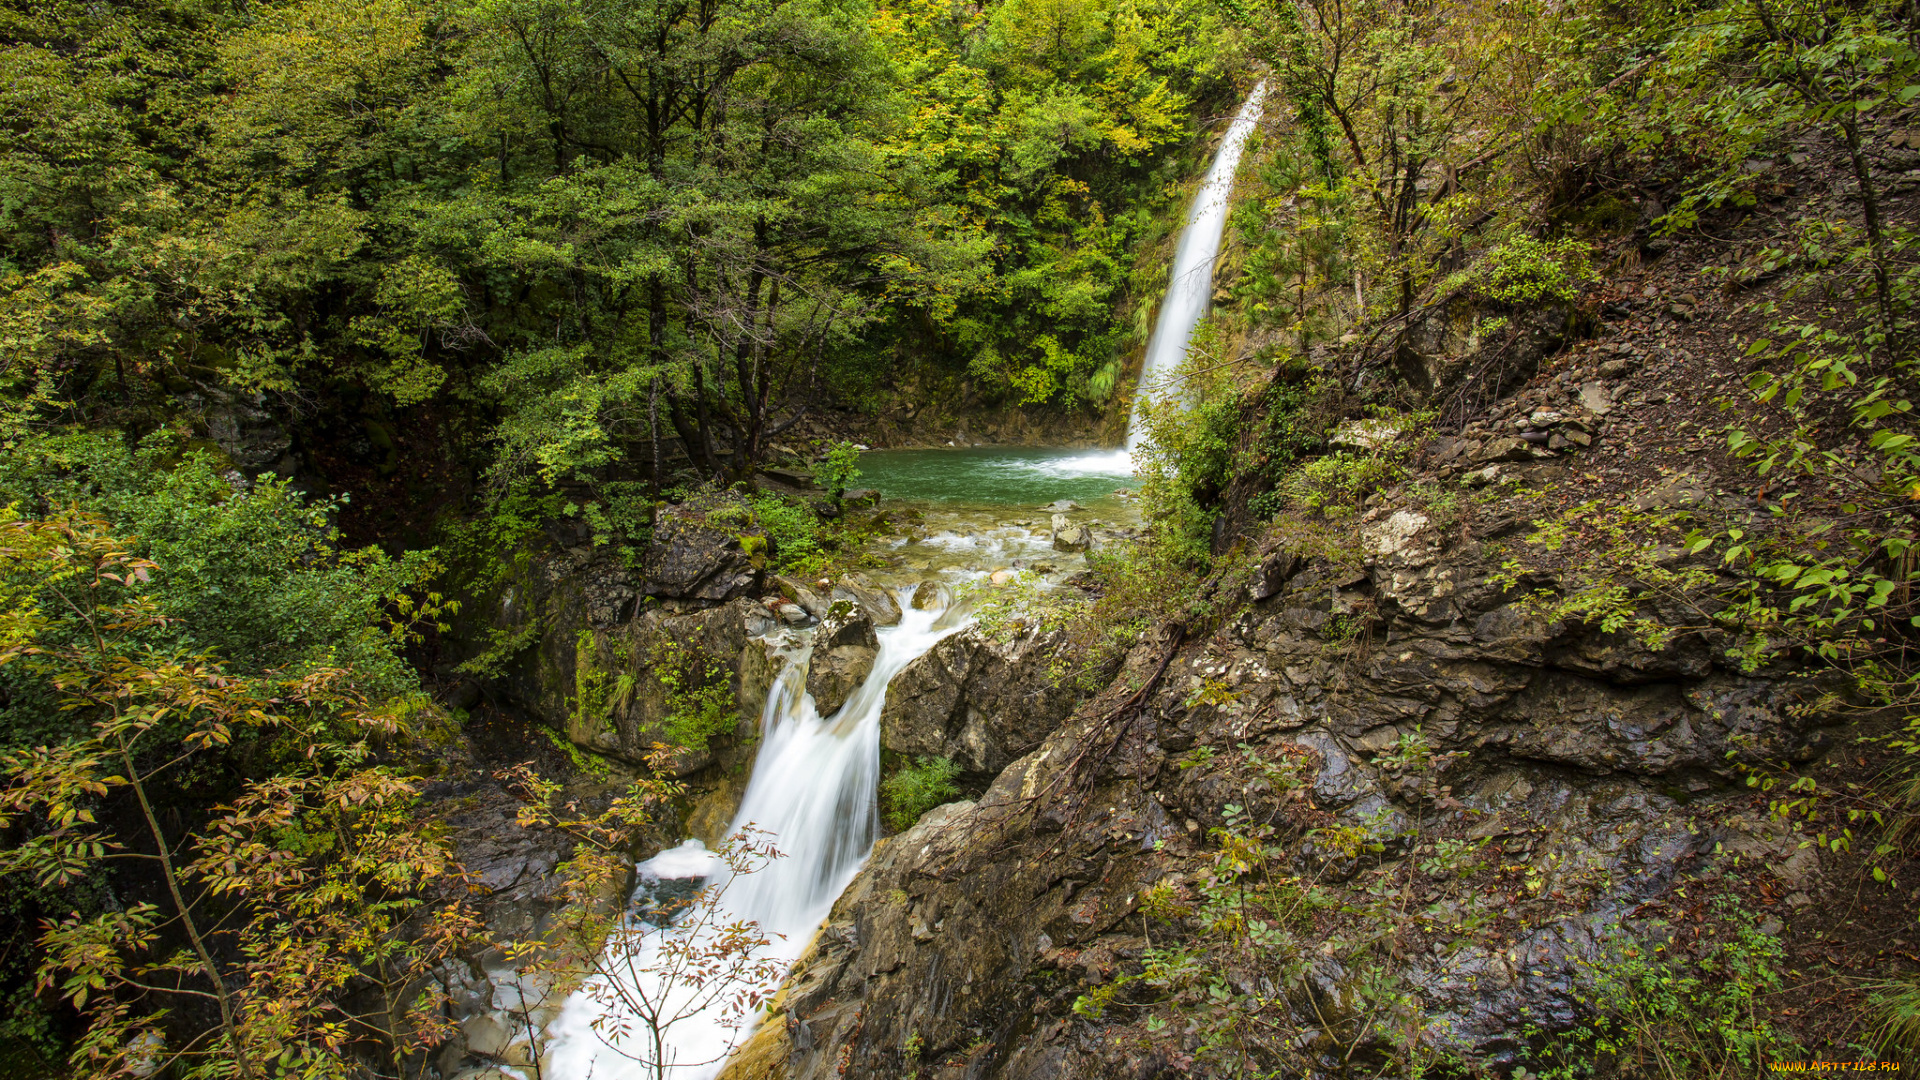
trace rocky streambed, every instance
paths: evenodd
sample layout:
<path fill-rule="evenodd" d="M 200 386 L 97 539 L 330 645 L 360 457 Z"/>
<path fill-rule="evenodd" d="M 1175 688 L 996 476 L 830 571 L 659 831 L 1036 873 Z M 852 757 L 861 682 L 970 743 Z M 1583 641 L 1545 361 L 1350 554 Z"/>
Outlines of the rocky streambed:
<path fill-rule="evenodd" d="M 976 597 L 1016 576 L 1049 589 L 1085 569 L 1085 550 L 1132 534 L 1131 508 L 1124 499 L 1109 499 L 1099 515 L 1071 500 L 1028 506 L 923 502 L 888 507 L 904 524 L 877 542 L 878 568 L 812 581 L 757 570 L 751 535 L 713 524 L 730 518 L 725 500 L 665 514 L 643 566 L 631 571 L 587 544 L 550 543 L 520 561 L 486 613 L 483 632 L 495 640 L 523 638 L 525 649 L 486 689 L 497 703 L 540 721 L 606 770 L 599 780 L 579 776 L 569 788 L 591 806 L 607 800 L 668 733 L 676 705 L 672 695 L 705 677 L 722 685 L 735 719 L 696 748 L 682 747 L 668 765 L 690 788 L 682 819 L 653 838 L 653 848 L 679 858 L 684 848 L 719 843 L 746 813 L 764 827 L 768 800 L 740 808 L 768 746 L 772 712 L 794 712 L 803 689 L 806 715 L 851 724 L 862 694 L 873 696 L 873 769 L 851 813 L 878 823 L 873 794 L 882 748 L 889 763 L 944 756 L 982 784 L 1051 734 L 1071 710 L 1074 696 L 1033 677 L 1034 642 L 996 643 L 966 626 Z M 495 954 L 444 971 L 458 1033 L 434 1055 L 439 1075 L 472 1080 L 632 1071 L 631 1061 L 597 1062 L 566 1045 L 593 1038 L 568 1017 L 576 987 L 519 971 Z M 479 868 L 493 934 L 501 940 L 535 940 L 565 901 L 553 872 L 572 846 L 558 833 L 521 828 L 514 820 L 515 801 L 496 783 L 475 774 L 440 793 L 475 806 L 462 852 Z M 899 641 L 903 619 L 928 639 L 904 665 L 888 668 L 885 640 Z M 800 948 L 837 887 L 803 926 L 777 928 Z M 777 688 L 789 671 L 796 682 L 786 701 Z M 872 837 L 860 837 L 849 874 Z M 655 875 L 663 858 L 641 866 L 642 875 Z M 618 903 L 631 883 L 599 902 Z M 708 864 L 679 860 L 695 874 Z"/>
<path fill-rule="evenodd" d="M 1744 763 L 1812 757 L 1825 743 L 1804 682 L 1728 670 L 1711 639 L 1682 633 L 1660 650 L 1585 626 L 1542 622 L 1500 576 L 1503 543 L 1527 525 L 1497 503 L 1468 529 L 1387 498 L 1363 515 L 1351 551 L 1306 551 L 1275 533 L 1218 584 L 1229 617 L 1194 640 L 1166 626 L 1139 642 L 1108 689 L 1084 701 L 1054 670 L 1059 631 L 957 628 L 892 674 L 877 720 L 879 751 L 890 763 L 938 754 L 959 764 L 979 795 L 932 810 L 908 831 L 879 840 L 792 969 L 765 1021 L 725 1067 L 729 1080 L 841 1076 L 1038 1077 L 1208 1075 L 1204 1029 L 1168 1030 L 1168 994 L 1090 1016 L 1087 994 L 1140 973 L 1157 948 L 1206 948 L 1197 899 L 1216 880 L 1221 832 L 1259 825 L 1286 881 L 1310 891 L 1318 906 L 1276 930 L 1259 959 L 1218 965 L 1229 994 L 1261 1009 L 1260 1066 L 1331 1075 L 1413 1050 L 1475 1067 L 1514 1061 L 1583 1014 L 1596 968 L 1620 942 L 1655 933 L 1676 915 L 1678 882 L 1759 869 L 1784 911 L 1811 904 L 1821 864 L 1742 790 Z M 656 550 L 649 565 L 682 567 L 673 594 L 636 615 L 622 605 L 660 582 L 597 576 L 591 555 L 560 552 L 500 612 L 549 628 L 520 680 L 527 708 L 562 709 L 572 741 L 616 760 L 636 760 L 664 723 L 665 703 L 645 685 L 582 710 L 594 673 L 642 670 L 660 640 L 722 660 L 741 723 L 676 766 L 699 789 L 682 834 L 714 841 L 732 820 L 753 761 L 755 716 L 800 643 L 811 700 L 826 715 L 862 688 L 879 653 L 877 637 L 917 603 L 940 605 L 1017 567 L 1038 570 L 1061 588 L 1083 564 L 1076 543 L 1122 540 L 1127 522 L 1092 524 L 1087 509 L 1051 506 L 968 512 L 931 508 L 895 542 L 893 567 L 819 582 L 756 575 L 723 544 L 702 556 Z M 461 1038 L 443 1054 L 443 1074 L 474 1080 L 537 1058 L 554 1008 L 517 1010 L 528 991 L 476 969 Z M 501 896 L 539 887 L 537 858 L 516 869 Z M 518 1015 L 529 1037 L 503 1046 L 492 1030 Z"/>

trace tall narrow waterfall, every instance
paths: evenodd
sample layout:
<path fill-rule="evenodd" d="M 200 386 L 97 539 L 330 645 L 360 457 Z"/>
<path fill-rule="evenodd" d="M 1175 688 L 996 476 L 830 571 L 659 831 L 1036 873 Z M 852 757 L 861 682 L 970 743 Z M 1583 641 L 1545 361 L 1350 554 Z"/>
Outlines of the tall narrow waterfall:
<path fill-rule="evenodd" d="M 1177 246 L 1168 286 L 1144 360 L 1125 448 L 1130 452 L 1137 448 L 1143 436 L 1140 407 L 1150 396 L 1161 398 L 1167 395 L 1166 383 L 1186 353 L 1193 330 L 1209 309 L 1214 266 L 1223 234 L 1233 182 L 1244 143 L 1261 114 L 1265 88 L 1263 81 L 1250 93 L 1222 139 L 1214 159 L 1194 199 Z"/>
<path fill-rule="evenodd" d="M 740 919 L 753 922 L 772 943 L 764 951 L 784 968 L 797 956 L 866 859 L 878 832 L 876 790 L 879 777 L 879 726 L 888 682 L 904 667 L 958 627 L 961 620 L 942 620 L 940 611 L 914 610 L 903 592 L 901 624 L 878 630 L 879 650 L 871 673 L 837 713 L 822 719 L 805 689 L 805 667 L 789 663 L 762 709 L 761 745 L 733 830 L 749 825 L 766 832 L 781 856 L 730 883 L 723 896 L 724 917 L 704 920 L 708 926 Z M 553 1045 L 543 1075 L 550 1080 L 646 1080 L 652 1079 L 650 1034 L 633 1019 L 607 1015 L 609 995 L 588 988 L 570 998 L 552 1027 Z M 665 1033 L 665 1076 L 678 1080 L 702 1080 L 719 1072 L 722 1057 L 746 1032 L 724 1026 L 719 1008 L 709 1008 L 672 1025 Z M 702 987 L 658 980 L 650 970 L 658 966 L 645 949 L 666 946 L 679 925 L 645 938 L 637 955 L 602 958 L 606 979 L 655 980 L 655 984 L 636 986 L 625 996 L 666 1003 L 667 1013 L 679 1012 Z M 689 840 L 638 868 L 643 880 L 701 878 L 726 870 L 697 840 Z"/>

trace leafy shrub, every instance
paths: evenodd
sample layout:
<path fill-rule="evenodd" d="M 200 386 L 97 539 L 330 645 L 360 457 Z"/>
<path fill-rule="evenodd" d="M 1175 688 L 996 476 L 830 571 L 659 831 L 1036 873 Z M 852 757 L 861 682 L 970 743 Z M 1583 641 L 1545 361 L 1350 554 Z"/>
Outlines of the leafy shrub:
<path fill-rule="evenodd" d="M 23 440 L 0 459 L 0 506 L 12 506 L 14 515 L 35 515 L 75 507 L 107 517 L 138 556 L 157 562 L 149 594 L 168 621 L 141 631 L 152 648 L 215 653 L 238 672 L 278 671 L 293 677 L 322 668 L 349 668 L 358 691 L 381 700 L 415 687 L 416 676 L 400 654 L 414 623 L 453 608 L 422 586 L 440 570 L 431 550 L 392 558 L 377 548 L 345 549 L 331 521 L 343 500 L 312 500 L 272 475 L 237 486 L 220 458 L 202 449 L 182 452 L 178 436 L 162 431 L 131 450 L 115 436 L 94 433 L 45 436 Z M 17 671 L 1 672 L 0 739 L 50 737 L 46 694 Z"/>
<path fill-rule="evenodd" d="M 863 475 L 857 464 L 861 452 L 853 443 L 843 440 L 830 445 L 815 467 L 815 476 L 824 489 L 836 500 L 840 498 L 851 483 Z"/>
<path fill-rule="evenodd" d="M 1404 479 L 1407 474 L 1405 466 L 1396 456 L 1361 452 L 1340 451 L 1310 460 L 1290 477 L 1286 490 L 1304 508 L 1329 513 L 1356 508 L 1369 495 Z"/>
<path fill-rule="evenodd" d="M 1791 1038 L 1764 1018 L 1763 998 L 1783 988 L 1785 951 L 1778 940 L 1759 929 L 1752 916 L 1736 899 L 1722 896 L 1713 901 L 1715 939 L 1691 957 L 1675 954 L 1672 941 L 1628 943 L 1615 956 L 1591 965 L 1591 1019 L 1547 1051 L 1557 1067 L 1542 1070 L 1543 1076 L 1560 1080 L 1601 1074 L 1683 1076 L 1755 1075 L 1763 1071 L 1768 1061 L 1802 1057 Z"/>
<path fill-rule="evenodd" d="M 1548 241 L 1520 236 L 1492 249 L 1483 257 L 1479 269 L 1481 284 L 1488 295 L 1502 302 L 1514 304 L 1537 303 L 1545 298 L 1569 303 L 1576 297 L 1581 287 L 1599 277 L 1590 262 L 1591 248 L 1586 243 L 1572 238 Z"/>
<path fill-rule="evenodd" d="M 884 781 L 880 787 L 887 825 L 896 832 L 909 828 L 930 809 L 954 799 L 960 792 L 954 781 L 960 774 L 960 767 L 948 758 L 922 756 L 913 764 L 906 765 Z"/>
<path fill-rule="evenodd" d="M 797 569 L 822 555 L 820 537 L 822 526 L 815 514 L 805 506 L 776 495 L 758 495 L 749 500 L 760 525 L 772 542 L 774 569 L 782 571 Z"/>
<path fill-rule="evenodd" d="M 737 705 L 729 680 L 727 666 L 718 659 L 698 653 L 671 639 L 659 639 L 652 651 L 654 673 L 665 692 L 666 713 L 664 731 L 666 741 L 691 752 L 704 752 L 712 736 L 733 732 L 739 720 Z"/>

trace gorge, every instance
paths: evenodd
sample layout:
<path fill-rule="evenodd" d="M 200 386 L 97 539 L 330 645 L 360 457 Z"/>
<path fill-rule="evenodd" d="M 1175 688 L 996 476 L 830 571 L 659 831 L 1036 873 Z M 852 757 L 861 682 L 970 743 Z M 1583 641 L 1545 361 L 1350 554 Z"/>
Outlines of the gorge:
<path fill-rule="evenodd" d="M 28 1080 L 1417 1080 L 1634 1080 L 1896 1070 L 1920 1053 L 1920 652 L 1920 409 L 1920 41 L 1911 4 L 1528 2 L 921 0 L 56 0 L 12 5 L 0 26 L 0 287 L 0 1075 Z"/>

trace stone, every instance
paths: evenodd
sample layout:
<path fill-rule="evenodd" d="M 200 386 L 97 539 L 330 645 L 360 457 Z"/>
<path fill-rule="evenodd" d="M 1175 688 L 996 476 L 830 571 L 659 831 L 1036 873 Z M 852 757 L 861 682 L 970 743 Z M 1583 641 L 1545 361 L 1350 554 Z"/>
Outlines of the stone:
<path fill-rule="evenodd" d="M 1637 361 L 1625 358 L 1616 358 L 1602 363 L 1597 371 L 1603 379 L 1615 379 L 1620 378 L 1632 372 L 1637 366 Z"/>
<path fill-rule="evenodd" d="M 721 602 L 755 592 L 760 577 L 742 546 L 740 538 L 723 527 L 714 527 L 689 515 L 667 513 L 656 520 L 652 541 L 645 556 L 643 593 L 653 596 Z"/>
<path fill-rule="evenodd" d="M 974 773 L 995 773 L 1053 732 L 1070 711 L 1076 695 L 1047 675 L 1045 659 L 1051 643 L 1028 636 L 1003 645 L 970 628 L 946 638 L 906 666 L 891 682 L 881 720 L 883 748 L 902 755 L 944 755 Z"/>
<path fill-rule="evenodd" d="M 896 626 L 901 620 L 901 610 L 891 590 L 879 585 L 862 573 L 851 572 L 842 576 L 832 588 L 831 600 L 849 599 L 857 603 L 868 615 L 875 626 Z"/>
<path fill-rule="evenodd" d="M 468 1017 L 459 1024 L 470 1052 L 485 1057 L 500 1059 L 514 1039 L 515 1031 L 509 1017 L 497 1012 L 485 1012 Z"/>
<path fill-rule="evenodd" d="M 1477 463 L 1526 461 L 1531 459 L 1530 448 L 1527 442 L 1518 438 L 1509 437 L 1490 440 L 1474 457 Z"/>
<path fill-rule="evenodd" d="M 1607 386 L 1603 382 L 1591 381 L 1582 385 L 1579 392 L 1579 401 L 1582 408 L 1596 416 L 1605 416 L 1610 412 L 1614 404 L 1612 396 Z"/>
<path fill-rule="evenodd" d="M 1065 514 L 1057 513 L 1052 516 L 1052 547 L 1056 550 L 1066 552 L 1080 552 L 1088 550 L 1092 544 L 1092 534 L 1088 527 L 1070 522 Z"/>
<path fill-rule="evenodd" d="M 810 622 L 812 618 L 804 608 L 797 604 L 791 603 L 782 603 L 777 610 L 779 616 L 786 624 L 797 626 Z"/>
<path fill-rule="evenodd" d="M 1700 480 L 1688 472 L 1669 477 L 1650 488 L 1636 495 L 1628 503 L 1635 509 L 1644 511 L 1670 509 L 1684 509 L 1708 503 L 1712 500 L 1712 495 Z"/>
<path fill-rule="evenodd" d="M 941 582 L 930 580 L 922 582 L 915 590 L 910 600 L 910 606 L 916 610 L 941 610 L 951 605 L 952 597 L 951 590 Z"/>
<path fill-rule="evenodd" d="M 1301 560 L 1293 551 L 1283 549 L 1269 554 L 1260 564 L 1248 585 L 1249 596 L 1257 602 L 1278 594 L 1292 575 L 1299 567 Z"/>
<path fill-rule="evenodd" d="M 1004 568 L 992 572 L 988 577 L 989 583 L 993 585 L 1004 585 L 1014 581 L 1018 578 L 1020 571 Z"/>
<path fill-rule="evenodd" d="M 1429 522 L 1425 514 L 1401 509 L 1382 521 L 1369 523 L 1362 527 L 1363 541 L 1369 554 L 1382 557 L 1408 557 L 1416 539 Z"/>
<path fill-rule="evenodd" d="M 862 489 L 848 489 L 842 493 L 842 502 L 849 505 L 866 506 L 876 506 L 880 500 L 880 493 L 874 489 L 860 488 Z"/>
<path fill-rule="evenodd" d="M 1348 421 L 1338 424 L 1328 438 L 1332 444 L 1370 451 L 1386 448 L 1399 439 L 1403 433 L 1402 426 L 1384 420 L 1369 419 Z"/>
<path fill-rule="evenodd" d="M 838 599 L 829 608 L 816 631 L 806 686 L 822 716 L 833 716 L 871 671 L 879 646 L 871 616 L 855 601 Z"/>

